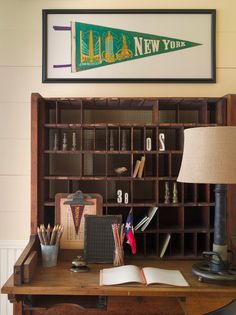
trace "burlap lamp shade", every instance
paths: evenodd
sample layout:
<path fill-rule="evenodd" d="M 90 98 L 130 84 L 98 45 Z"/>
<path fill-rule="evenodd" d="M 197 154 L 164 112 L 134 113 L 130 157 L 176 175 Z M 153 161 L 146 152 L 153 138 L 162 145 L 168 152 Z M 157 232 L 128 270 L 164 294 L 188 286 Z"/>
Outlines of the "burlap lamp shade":
<path fill-rule="evenodd" d="M 236 270 L 230 267 L 228 256 L 229 256 L 227 244 L 227 225 L 226 196 L 227 188 L 226 184 L 236 184 L 236 127 L 220 126 L 215 127 L 202 127 L 186 129 L 184 132 L 184 145 L 183 156 L 179 174 L 177 181 L 188 183 L 211 184 L 215 184 L 215 209 L 214 230 L 213 251 L 203 252 L 203 257 L 207 258 L 205 262 L 193 265 L 193 272 L 201 279 L 225 281 L 231 280 L 236 281 Z"/>
<path fill-rule="evenodd" d="M 184 134 L 184 150 L 182 162 L 178 178 L 177 180 L 181 182 L 198 183 L 223 184 L 232 184 L 236 183 L 236 127 L 200 127 L 198 128 L 185 129 Z"/>

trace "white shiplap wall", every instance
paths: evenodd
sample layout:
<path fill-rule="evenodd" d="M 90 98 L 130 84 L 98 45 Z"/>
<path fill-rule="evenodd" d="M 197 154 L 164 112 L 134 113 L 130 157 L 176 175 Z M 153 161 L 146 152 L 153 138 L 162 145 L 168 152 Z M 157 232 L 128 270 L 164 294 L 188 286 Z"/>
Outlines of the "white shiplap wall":
<path fill-rule="evenodd" d="M 2 287 L 8 278 L 13 272 L 13 268 L 14 264 L 20 255 L 27 242 L 26 241 L 12 240 L 4 241 L 0 240 L 0 286 Z M 0 298 L 0 315 L 12 315 L 12 304 L 8 302 L 7 295 L 2 295 L 1 293 Z"/>
<path fill-rule="evenodd" d="M 201 0 L 170 0 L 166 1 L 160 0 L 112 0 L 101 0 L 97 1 L 91 0 L 61 0 L 57 1 L 45 0 L 0 0 L 0 198 L 0 241 L 9 240 L 17 240 L 28 239 L 30 231 L 30 96 L 32 92 L 38 92 L 45 96 L 172 96 L 219 96 L 230 93 L 236 93 L 236 0 L 213 0 L 209 1 Z M 68 84 L 41 84 L 41 39 L 42 35 L 41 10 L 50 9 L 102 9 L 106 8 L 117 9 L 197 9 L 212 8 L 217 10 L 217 84 L 212 84 Z M 17 255 L 17 251 L 9 254 L 13 261 Z M 9 250 L 5 248 L 1 257 L 5 257 L 5 252 Z"/>

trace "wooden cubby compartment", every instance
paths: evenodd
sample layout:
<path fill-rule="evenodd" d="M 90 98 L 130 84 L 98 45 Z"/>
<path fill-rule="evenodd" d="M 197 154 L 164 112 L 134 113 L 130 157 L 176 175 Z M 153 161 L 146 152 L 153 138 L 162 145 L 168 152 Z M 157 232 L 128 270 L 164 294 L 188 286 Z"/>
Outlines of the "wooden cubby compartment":
<path fill-rule="evenodd" d="M 158 210 L 150 224 L 144 231 L 138 229 L 135 233 L 137 245 L 137 254 L 131 258 L 146 257 L 159 258 L 163 241 L 168 232 L 171 236 L 170 241 L 163 259 L 200 259 L 202 251 L 211 249 L 213 240 L 214 212 L 214 185 L 177 183 L 178 201 L 173 204 L 173 186 L 177 179 L 182 157 L 184 129 L 200 126 L 207 126 L 226 125 L 227 98 L 65 98 L 45 98 L 37 94 L 32 94 L 32 103 L 32 233 L 36 233 L 36 227 L 41 223 L 53 225 L 55 216 L 54 207 L 55 193 L 72 193 L 79 189 L 86 193 L 100 193 L 103 198 L 103 214 L 121 214 L 125 223 L 128 212 L 132 207 L 135 225 L 145 215 L 150 207 L 158 206 Z M 144 156 L 146 158 L 142 176 L 132 177 L 136 161 Z M 161 151 L 159 136 L 163 132 L 165 136 L 165 149 Z M 165 186 L 167 182 L 170 189 L 170 199 L 166 203 L 165 196 Z M 116 173 L 115 168 L 126 167 L 127 171 L 120 175 Z M 118 202 L 117 190 L 122 190 L 122 200 Z M 130 248 L 125 244 L 126 255 L 130 255 Z M 66 138 L 66 147 L 63 147 L 63 138 Z M 76 144 L 73 148 L 73 140 Z M 149 142 L 147 146 L 147 137 Z"/>

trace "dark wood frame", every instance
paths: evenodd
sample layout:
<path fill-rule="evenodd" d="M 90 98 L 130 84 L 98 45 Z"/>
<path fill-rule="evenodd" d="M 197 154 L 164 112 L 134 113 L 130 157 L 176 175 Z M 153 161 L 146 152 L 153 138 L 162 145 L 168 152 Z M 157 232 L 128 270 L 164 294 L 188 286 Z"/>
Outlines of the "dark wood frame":
<path fill-rule="evenodd" d="M 51 9 L 47 10 L 43 10 L 42 13 L 43 38 L 42 63 L 42 82 L 45 83 L 215 83 L 216 81 L 216 9 L 178 9 L 180 10 L 174 9 L 169 10 L 167 9 L 154 9 L 118 10 L 109 9 L 99 10 L 92 9 L 88 10 L 80 10 L 70 9 L 66 10 L 56 9 Z M 139 78 L 93 78 L 95 77 L 87 78 L 52 78 L 48 77 L 48 73 L 47 66 L 48 68 L 47 52 L 48 42 L 47 27 L 48 27 L 47 18 L 51 14 L 121 14 L 125 15 L 130 14 L 191 14 L 207 14 L 211 16 L 211 78 Z"/>
<path fill-rule="evenodd" d="M 34 234 L 37 230 L 37 226 L 43 222 L 47 223 L 49 222 L 44 220 L 48 208 L 53 209 L 55 205 L 48 195 L 48 181 L 64 179 L 68 181 L 68 193 L 72 193 L 72 187 L 70 181 L 78 180 L 82 183 L 85 179 L 80 173 L 73 176 L 65 176 L 61 177 L 60 174 L 51 174 L 51 177 L 46 171 L 48 164 L 48 154 L 57 154 L 61 153 L 52 150 L 45 141 L 48 139 L 46 134 L 47 129 L 56 128 L 60 129 L 98 127 L 98 125 L 94 125 L 83 121 L 83 115 L 78 115 L 78 121 L 73 124 L 61 121 L 60 108 L 71 106 L 69 100 L 64 98 L 44 98 L 38 94 L 32 94 L 32 179 L 31 192 L 32 196 L 31 201 L 31 233 Z M 148 128 L 158 128 L 158 108 L 161 110 L 175 110 L 176 120 L 178 121 L 169 123 L 166 121 L 159 122 L 159 126 L 164 129 L 175 128 L 181 129 L 185 127 L 205 126 L 209 123 L 215 125 L 235 125 L 235 109 L 236 99 L 235 95 L 230 95 L 220 98 L 118 98 L 114 99 L 85 98 L 73 98 L 73 107 L 76 106 L 79 111 L 84 109 L 88 106 L 91 110 L 99 108 L 108 109 L 108 103 L 113 108 L 119 105 L 119 110 L 130 109 L 126 102 L 131 103 L 130 107 L 136 109 L 144 107 L 152 112 L 151 123 L 146 126 Z M 183 223 L 184 206 L 191 208 L 192 204 L 202 207 L 202 213 L 204 213 L 204 219 L 207 223 L 207 233 L 213 234 L 213 230 L 204 207 L 208 207 L 209 211 L 213 204 L 211 201 L 212 188 L 207 186 L 203 191 L 204 196 L 202 200 L 197 197 L 198 187 L 191 187 L 187 194 L 191 196 L 184 204 L 184 198 L 178 206 L 180 209 L 182 225 Z M 233 206 L 236 198 L 235 189 L 233 185 L 229 187 L 228 202 L 228 232 L 229 248 L 235 250 L 236 244 L 235 228 L 236 216 Z M 128 212 L 128 208 L 135 207 L 147 208 L 153 206 L 158 202 L 161 211 L 164 200 L 163 195 L 158 197 L 158 189 L 154 187 L 154 195 L 147 200 L 131 200 L 129 204 L 123 204 L 119 205 L 125 218 Z M 198 123 L 193 123 L 189 122 L 181 123 L 180 116 L 176 107 L 179 102 L 181 106 L 186 105 L 187 111 L 192 103 L 196 103 L 199 113 L 199 119 Z M 176 154 L 180 154 L 180 145 L 183 139 L 178 136 L 179 142 L 178 147 L 173 147 L 167 152 L 159 152 L 155 146 L 154 151 L 142 151 L 142 148 L 132 148 L 125 153 L 144 154 L 158 154 L 159 156 Z M 170 247 L 165 256 L 165 259 L 190 259 L 190 253 L 183 248 L 177 237 L 177 252 L 174 245 L 175 252 L 172 257 L 171 247 L 174 243 L 172 238 L 170 242 Z M 177 232 L 176 228 L 165 226 L 165 216 L 168 216 L 168 210 L 163 212 L 157 211 L 157 228 L 154 232 L 159 234 Z M 170 159 L 168 165 L 168 171 L 162 174 L 157 175 L 156 173 L 147 175 L 148 177 L 141 180 L 142 182 L 159 178 L 162 186 L 167 178 L 172 174 Z M 108 210 L 117 206 L 116 200 L 108 200 L 106 203 L 106 196 L 104 199 L 104 214 L 110 214 L 114 212 Z M 199 251 L 197 249 L 197 239 L 194 237 L 195 246 L 191 247 L 191 259 L 201 259 L 202 245 Z M 89 179 L 96 182 L 101 178 L 107 182 L 114 179 L 105 173 L 100 177 L 93 176 Z M 71 154 L 88 153 L 96 152 L 92 149 L 84 148 L 81 141 L 77 152 Z M 148 242 L 144 242 L 141 253 L 147 258 L 150 254 Z M 55 117 L 52 122 L 48 120 L 48 110 L 53 108 L 56 112 Z M 140 179 L 136 178 L 132 178 L 132 172 L 125 180 L 135 184 L 139 183 Z M 207 236 L 203 241 L 208 250 L 210 249 L 209 245 L 210 237 Z M 100 148 L 103 154 L 109 154 L 108 148 Z M 196 233 L 196 228 L 186 230 L 186 233 Z M 142 234 L 149 233 L 148 231 L 143 232 L 139 231 L 137 234 L 142 238 Z M 131 159 L 130 173 L 134 167 L 133 159 Z M 109 129 L 106 124 L 100 123 L 100 127 Z M 145 128 L 146 122 L 135 127 Z M 123 126 L 133 128 L 132 124 L 128 123 Z M 118 147 L 112 154 L 119 154 Z M 83 190 L 88 194 L 91 190 Z M 157 251 L 155 259 L 159 257 Z M 184 231 L 180 225 L 179 230 Z M 178 192 L 183 192 L 182 187 Z M 191 211 L 187 215 L 191 217 Z M 118 126 L 113 123 L 113 127 Z M 200 225 L 200 234 L 202 229 Z M 210 107 L 208 111 L 208 103 Z M 130 189 L 134 192 L 133 188 Z"/>

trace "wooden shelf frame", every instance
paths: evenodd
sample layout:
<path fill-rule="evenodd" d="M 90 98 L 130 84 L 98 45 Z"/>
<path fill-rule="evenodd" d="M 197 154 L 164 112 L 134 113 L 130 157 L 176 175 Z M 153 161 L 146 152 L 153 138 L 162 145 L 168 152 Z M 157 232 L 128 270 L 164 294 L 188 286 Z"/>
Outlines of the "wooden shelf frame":
<path fill-rule="evenodd" d="M 223 125 L 236 125 L 236 118 L 228 117 L 236 112 L 232 104 L 236 104 L 236 98 L 229 96 L 218 98 L 213 97 L 193 98 L 53 98 L 44 98 L 37 94 L 32 94 L 32 202 L 31 231 L 35 234 L 37 225 L 41 223 L 54 223 L 54 194 L 59 193 L 71 193 L 79 189 L 87 193 L 94 191 L 103 195 L 103 214 L 122 214 L 124 222 L 131 207 L 132 208 L 135 222 L 151 207 L 158 206 L 158 211 L 150 225 L 145 231 L 136 231 L 138 252 L 136 257 L 154 257 L 158 259 L 163 236 L 167 233 L 171 233 L 171 240 L 165 255 L 165 259 L 200 259 L 202 250 L 210 250 L 212 244 L 214 213 L 214 186 L 177 183 L 178 191 L 178 204 L 164 204 L 164 184 L 169 181 L 171 196 L 174 182 L 177 178 L 183 151 L 183 131 L 188 128 Z M 133 173 L 135 161 L 143 156 L 146 158 L 143 176 L 133 178 Z M 128 202 L 117 203 L 117 197 L 116 193 L 118 189 L 129 194 Z M 159 151 L 159 133 L 165 133 L 165 151 Z M 113 169 L 120 166 L 126 166 L 128 170 L 123 176 L 117 176 Z M 67 134 L 68 146 L 67 150 L 61 150 L 63 132 Z M 59 146 L 58 150 L 53 150 L 53 140 L 55 133 L 58 133 Z M 73 132 L 76 132 L 77 144 L 76 150 L 71 150 Z M 229 227 L 230 236 L 234 236 L 234 229 L 230 226 L 236 223 L 236 213 Z M 152 149 L 148 151 L 146 145 L 147 136 L 152 139 Z M 234 198 L 230 187 L 230 208 Z M 113 143 L 109 140 L 113 132 Z M 122 136 L 126 142 L 123 147 Z"/>

